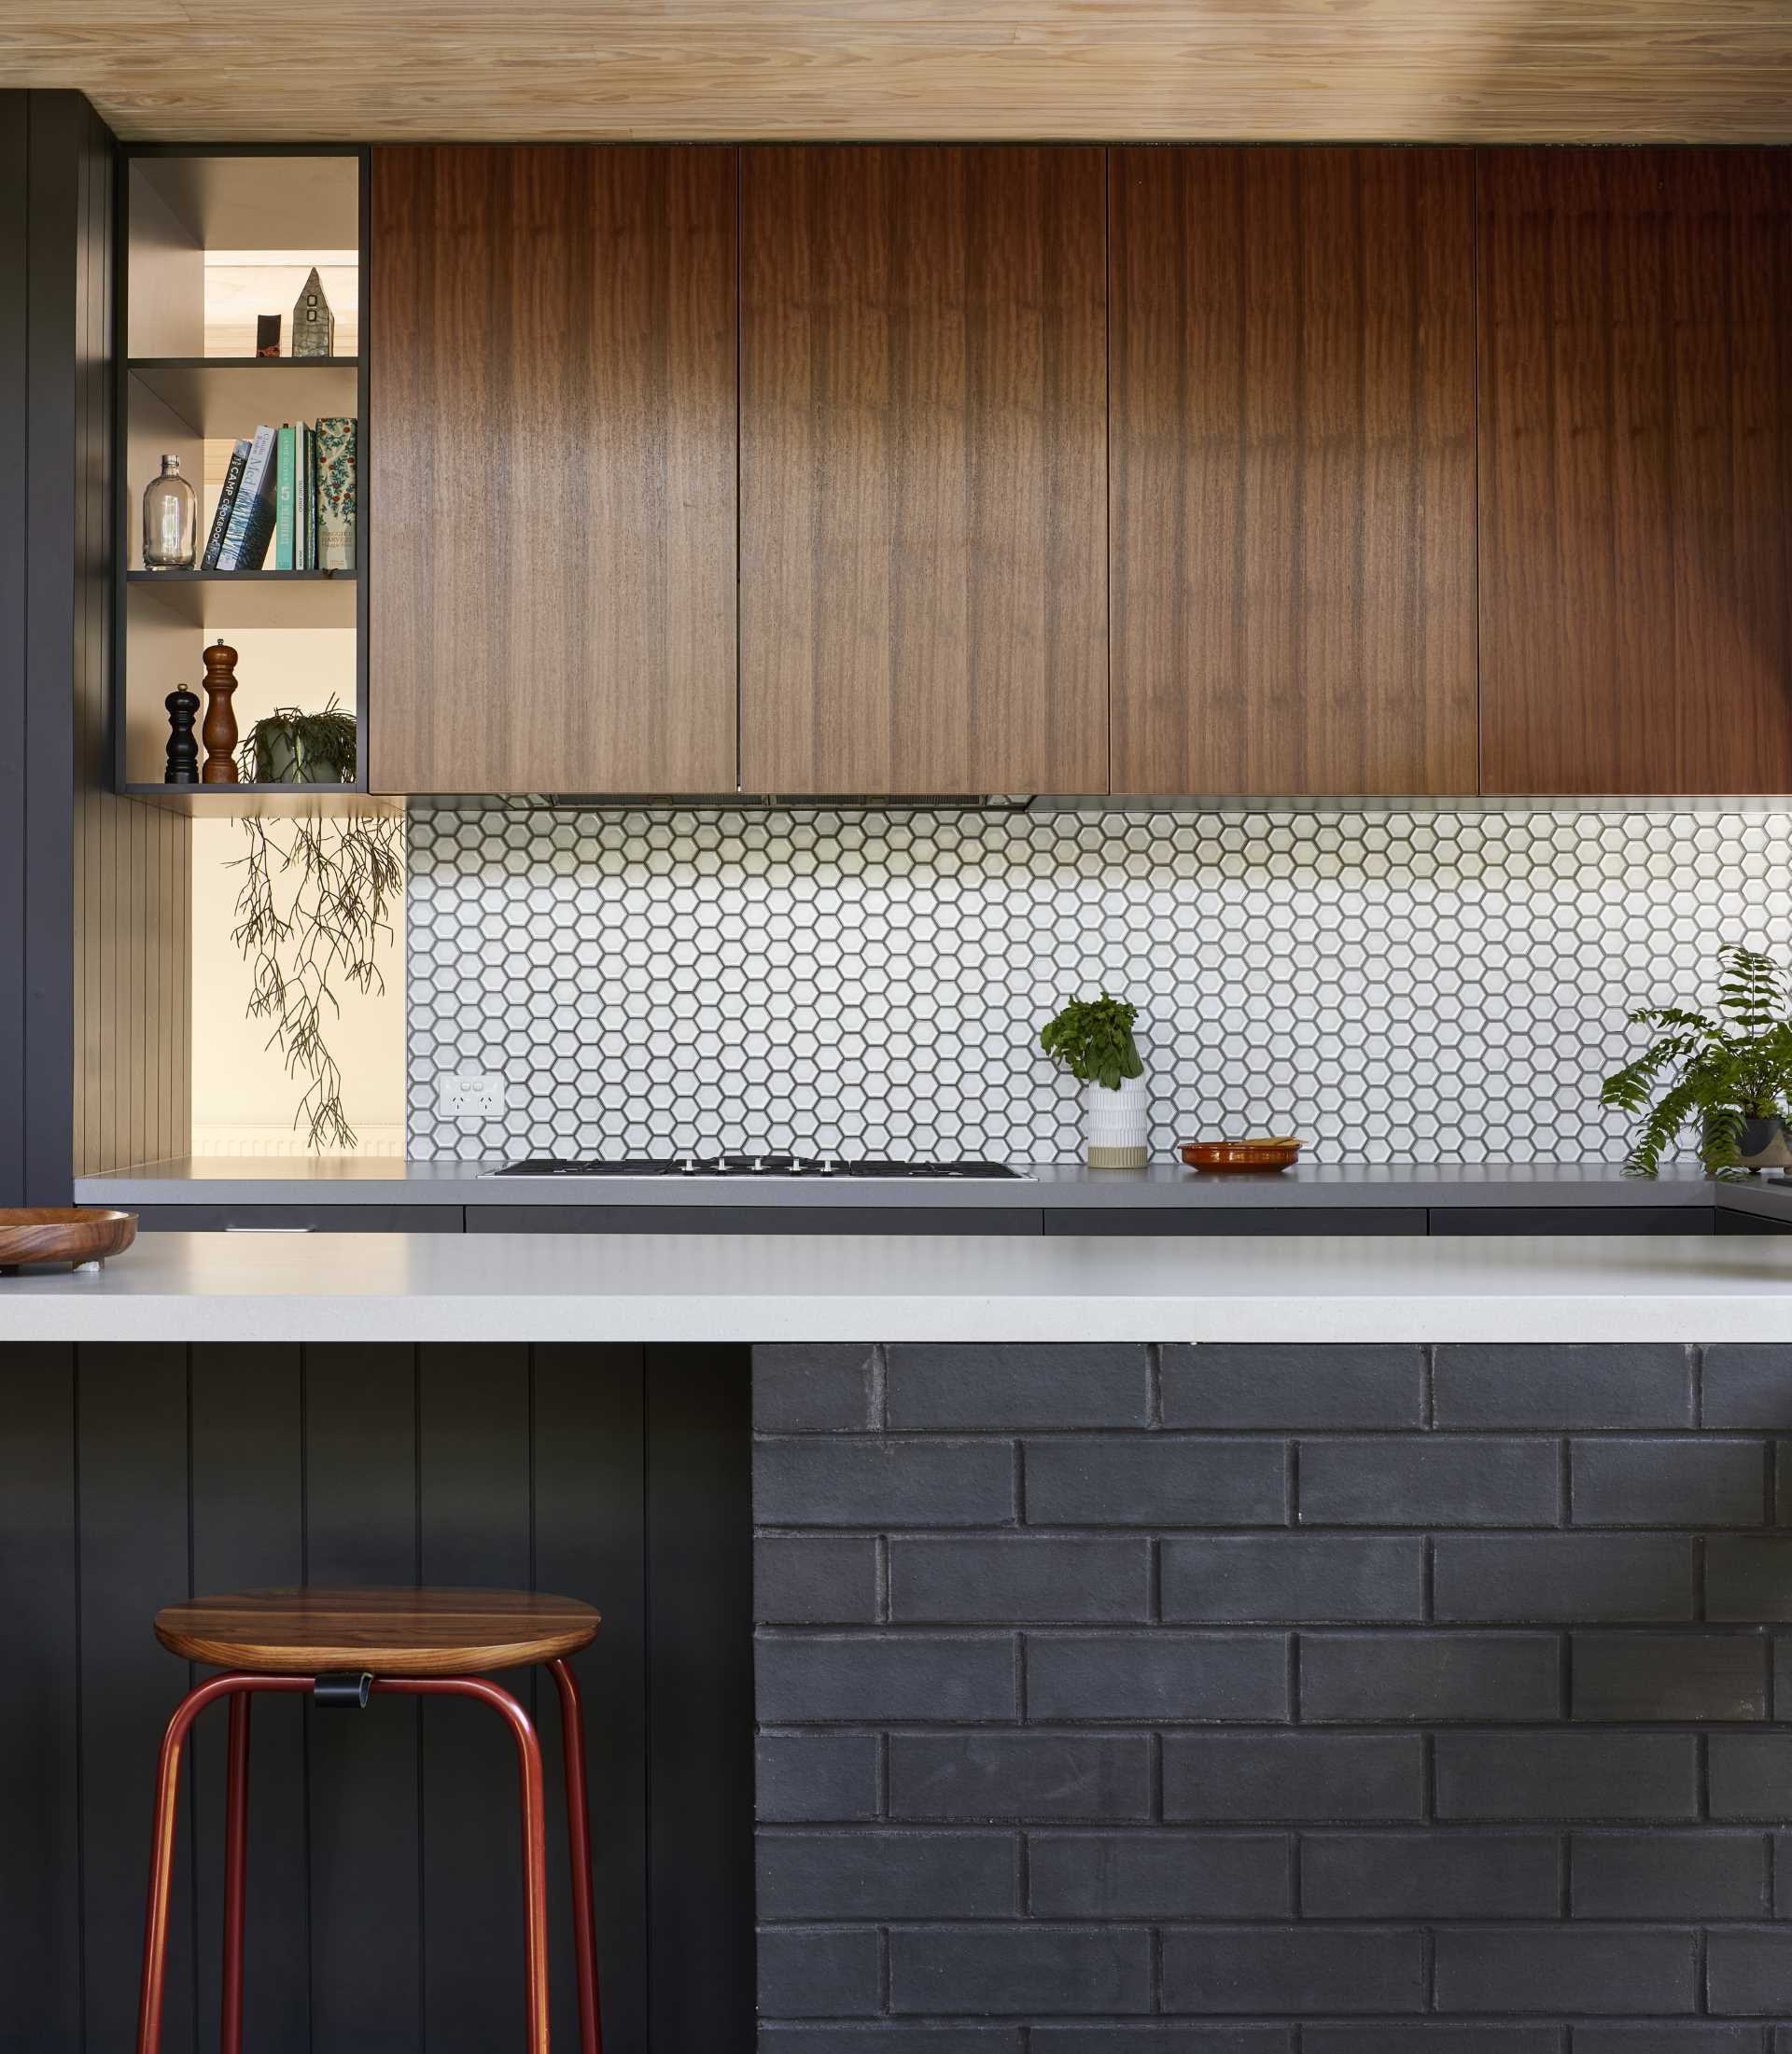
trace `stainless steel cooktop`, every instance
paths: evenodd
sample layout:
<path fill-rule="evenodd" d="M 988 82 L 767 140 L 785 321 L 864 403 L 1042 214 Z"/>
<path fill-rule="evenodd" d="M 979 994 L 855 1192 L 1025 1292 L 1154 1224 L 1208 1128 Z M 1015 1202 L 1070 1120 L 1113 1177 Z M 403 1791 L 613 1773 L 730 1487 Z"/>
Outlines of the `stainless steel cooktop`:
<path fill-rule="evenodd" d="M 775 1178 L 927 1181 L 1025 1180 L 1026 1173 L 1004 1164 L 978 1162 L 858 1161 L 827 1154 L 809 1156 L 766 1151 L 735 1153 L 692 1153 L 663 1159 L 587 1160 L 539 1158 L 511 1163 L 486 1175 L 509 1178 Z"/>

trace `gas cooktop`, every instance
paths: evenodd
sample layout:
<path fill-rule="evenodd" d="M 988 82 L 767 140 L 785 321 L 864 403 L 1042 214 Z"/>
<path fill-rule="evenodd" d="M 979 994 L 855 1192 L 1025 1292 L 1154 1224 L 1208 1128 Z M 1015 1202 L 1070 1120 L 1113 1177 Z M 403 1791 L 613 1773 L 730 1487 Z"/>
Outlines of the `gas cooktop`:
<path fill-rule="evenodd" d="M 749 1152 L 707 1154 L 693 1153 L 664 1159 L 600 1160 L 531 1159 L 505 1165 L 487 1176 L 531 1178 L 787 1178 L 852 1180 L 1015 1180 L 1026 1174 L 1003 1164 L 976 1162 L 856 1161 L 832 1155 L 800 1156 L 787 1153 Z"/>

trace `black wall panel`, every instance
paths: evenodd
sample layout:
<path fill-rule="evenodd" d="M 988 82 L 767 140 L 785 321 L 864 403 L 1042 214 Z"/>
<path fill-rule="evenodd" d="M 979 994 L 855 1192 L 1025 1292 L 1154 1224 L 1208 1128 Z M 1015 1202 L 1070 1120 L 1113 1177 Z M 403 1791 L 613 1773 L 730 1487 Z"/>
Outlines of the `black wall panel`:
<path fill-rule="evenodd" d="M 585 1597 L 605 1614 L 597 1643 L 573 1663 L 583 1691 L 608 2054 L 751 2045 L 748 1351 L 579 1347 L 0 1347 L 0 1600 L 12 1625 L 0 1723 L 0 2054 L 108 2054 L 133 2038 L 155 1759 L 162 1727 L 192 1674 L 154 1641 L 155 1609 L 197 1590 L 327 1581 L 522 1585 Z M 259 1698 L 253 1712 L 245 2037 L 259 2054 L 310 2054 L 313 2047 L 484 2050 L 520 2041 L 523 2013 L 516 1759 L 502 1722 L 470 1704 L 377 1698 L 365 1712 L 317 1712 L 300 1699 Z M 183 1796 L 163 2047 L 188 2054 L 217 2045 L 225 1719 L 215 1710 L 196 1726 Z M 555 2045 L 576 2045 L 558 1698 L 545 1673 L 511 1670 L 507 1677 L 535 1716 L 548 1778 Z"/>

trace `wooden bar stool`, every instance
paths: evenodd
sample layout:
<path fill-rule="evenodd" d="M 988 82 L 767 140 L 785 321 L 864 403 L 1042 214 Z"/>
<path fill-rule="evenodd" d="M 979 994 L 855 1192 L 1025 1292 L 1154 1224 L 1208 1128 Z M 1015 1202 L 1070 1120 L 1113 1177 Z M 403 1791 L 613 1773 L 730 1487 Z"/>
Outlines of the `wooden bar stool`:
<path fill-rule="evenodd" d="M 516 1741 L 521 1783 L 525 1923 L 528 2054 L 547 2054 L 549 2045 L 544 1799 L 540 1750 L 531 1721 L 516 1698 L 477 1672 L 539 1664 L 549 1668 L 558 1689 L 562 1724 L 581 2054 L 601 2054 L 581 1712 L 578 1688 L 565 1657 L 591 1644 L 600 1623 L 598 1612 L 576 1600 L 528 1592 L 401 1587 L 262 1590 L 201 1600 L 163 1609 L 155 1619 L 156 1637 L 175 1655 L 226 1670 L 199 1684 L 180 1702 L 166 1729 L 160 1754 L 137 2040 L 138 2054 L 158 2054 L 178 1782 L 184 1741 L 196 1715 L 217 1698 L 229 1698 L 221 2054 L 241 2054 L 250 1698 L 256 1692 L 311 1693 L 321 1705 L 365 1707 L 371 1695 L 460 1696 L 486 1704 L 504 1715 Z"/>

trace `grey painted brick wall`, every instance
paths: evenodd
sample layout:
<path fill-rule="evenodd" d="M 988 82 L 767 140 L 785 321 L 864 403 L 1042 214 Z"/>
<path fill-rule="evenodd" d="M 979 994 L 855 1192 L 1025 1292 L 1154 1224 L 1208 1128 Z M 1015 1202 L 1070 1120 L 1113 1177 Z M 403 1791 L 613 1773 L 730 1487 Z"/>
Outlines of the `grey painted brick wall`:
<path fill-rule="evenodd" d="M 1792 1348 L 876 1347 L 759 1348 L 754 1358 L 761 2028 L 763 2054 L 1792 2054 Z"/>

